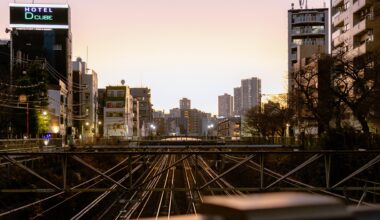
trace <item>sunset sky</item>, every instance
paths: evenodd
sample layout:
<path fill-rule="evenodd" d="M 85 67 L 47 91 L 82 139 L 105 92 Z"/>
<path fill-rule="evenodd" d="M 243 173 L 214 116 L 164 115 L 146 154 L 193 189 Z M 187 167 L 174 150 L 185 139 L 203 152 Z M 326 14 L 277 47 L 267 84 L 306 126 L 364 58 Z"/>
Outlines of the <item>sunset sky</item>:
<path fill-rule="evenodd" d="M 86 48 L 88 47 L 88 65 L 98 73 L 99 87 L 118 84 L 123 78 L 129 86 L 135 87 L 143 85 L 151 88 L 154 108 L 160 110 L 178 107 L 179 98 L 186 97 L 192 100 L 192 107 L 217 114 L 217 96 L 226 93 L 233 94 L 233 88 L 239 86 L 241 79 L 255 76 L 262 79 L 262 90 L 264 94 L 285 92 L 287 69 L 287 12 L 293 1 L 298 9 L 298 0 L 168 0 L 35 0 L 35 3 L 69 3 L 71 10 L 71 16 L 73 40 L 73 59 L 79 56 L 86 60 Z M 9 13 L 8 4 L 15 1 L 0 0 L 0 39 L 8 38 L 4 31 L 9 25 Z M 323 7 L 324 2 L 329 5 L 328 0 L 309 0 L 309 8 Z M 16 3 L 30 3 L 33 1 L 17 0 Z"/>

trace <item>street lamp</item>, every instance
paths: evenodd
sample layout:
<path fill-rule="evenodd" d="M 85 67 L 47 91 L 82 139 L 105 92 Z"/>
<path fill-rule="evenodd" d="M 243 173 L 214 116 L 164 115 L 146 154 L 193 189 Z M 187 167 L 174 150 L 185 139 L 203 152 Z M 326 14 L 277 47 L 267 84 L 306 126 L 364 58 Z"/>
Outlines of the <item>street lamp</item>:
<path fill-rule="evenodd" d="M 214 128 L 214 124 L 211 124 L 207 126 L 206 136 L 206 140 L 208 137 L 208 133 L 210 129 Z"/>

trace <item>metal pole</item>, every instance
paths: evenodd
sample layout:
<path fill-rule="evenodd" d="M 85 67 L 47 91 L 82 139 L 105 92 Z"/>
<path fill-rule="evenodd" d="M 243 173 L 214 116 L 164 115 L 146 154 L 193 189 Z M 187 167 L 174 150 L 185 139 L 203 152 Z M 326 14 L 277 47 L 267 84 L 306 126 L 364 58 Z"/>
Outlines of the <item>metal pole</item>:
<path fill-rule="evenodd" d="M 26 103 L 27 108 L 26 109 L 26 119 L 27 133 L 27 138 L 29 138 L 29 107 L 28 109 L 29 105 L 30 104 Z"/>
<path fill-rule="evenodd" d="M 13 85 L 13 30 L 11 30 L 10 33 L 10 84 Z M 13 88 L 11 87 L 10 87 L 11 89 Z"/>

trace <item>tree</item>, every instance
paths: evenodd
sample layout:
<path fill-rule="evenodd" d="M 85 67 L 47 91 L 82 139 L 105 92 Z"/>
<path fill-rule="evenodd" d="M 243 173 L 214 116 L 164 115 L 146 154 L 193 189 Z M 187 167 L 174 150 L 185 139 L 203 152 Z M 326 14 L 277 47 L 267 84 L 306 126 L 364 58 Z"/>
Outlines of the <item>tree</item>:
<path fill-rule="evenodd" d="M 376 105 L 380 96 L 380 89 L 379 85 L 380 81 L 380 53 L 378 49 L 359 56 L 349 57 L 345 51 L 332 55 L 326 55 L 314 58 L 311 62 L 293 73 L 293 81 L 295 85 L 293 92 L 297 104 L 296 107 L 298 117 L 312 116 L 311 119 L 317 121 L 320 129 L 319 133 L 333 129 L 342 130 L 343 121 L 348 119 L 343 116 L 351 113 L 360 125 L 362 131 L 367 138 L 370 134 L 368 120 L 378 118 L 379 112 L 376 112 Z M 334 123 L 335 127 L 330 126 Z"/>
<path fill-rule="evenodd" d="M 370 131 L 369 130 L 368 121 L 371 111 L 374 111 L 375 104 L 377 103 L 380 96 L 380 90 L 379 86 L 380 80 L 380 52 L 367 53 L 353 58 L 349 57 L 342 53 L 339 54 L 334 57 L 334 73 L 332 76 L 331 90 L 336 98 L 342 101 L 350 110 L 355 118 L 357 119 L 361 126 L 362 131 L 365 135 L 369 135 Z"/>
<path fill-rule="evenodd" d="M 291 109 L 287 108 L 282 108 L 279 103 L 270 102 L 265 104 L 263 109 L 259 106 L 254 107 L 247 111 L 246 115 L 245 123 L 246 121 L 246 127 L 250 133 L 254 136 L 256 135 L 265 137 L 270 136 L 285 136 L 285 132 L 287 128 L 292 122 L 294 113 Z"/>

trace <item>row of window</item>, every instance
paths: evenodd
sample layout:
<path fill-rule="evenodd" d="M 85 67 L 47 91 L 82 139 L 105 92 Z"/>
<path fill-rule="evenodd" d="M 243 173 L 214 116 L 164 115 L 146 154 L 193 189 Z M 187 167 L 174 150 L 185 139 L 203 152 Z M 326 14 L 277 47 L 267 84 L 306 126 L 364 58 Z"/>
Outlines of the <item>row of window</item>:
<path fill-rule="evenodd" d="M 324 38 L 309 38 L 305 39 L 293 39 L 293 44 L 300 45 L 324 45 L 325 43 L 325 42 Z"/>
<path fill-rule="evenodd" d="M 107 90 L 107 97 L 124 97 L 125 95 L 125 91 L 123 90 Z"/>
<path fill-rule="evenodd" d="M 318 14 L 305 14 L 293 15 L 292 19 L 292 23 L 307 22 L 324 22 L 325 20 L 323 12 Z"/>
<path fill-rule="evenodd" d="M 107 112 L 106 115 L 106 117 L 124 117 L 124 113 L 122 112 Z"/>
<path fill-rule="evenodd" d="M 295 34 L 313 34 L 324 33 L 324 27 L 323 25 L 319 25 L 317 26 L 306 26 L 298 27 L 294 27 L 292 31 L 294 35 Z"/>
<path fill-rule="evenodd" d="M 109 108 L 123 108 L 125 106 L 125 102 L 119 101 L 110 101 L 106 102 L 106 107 Z"/>

